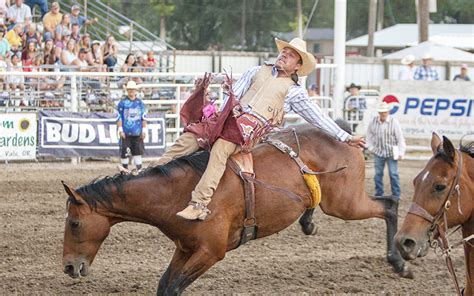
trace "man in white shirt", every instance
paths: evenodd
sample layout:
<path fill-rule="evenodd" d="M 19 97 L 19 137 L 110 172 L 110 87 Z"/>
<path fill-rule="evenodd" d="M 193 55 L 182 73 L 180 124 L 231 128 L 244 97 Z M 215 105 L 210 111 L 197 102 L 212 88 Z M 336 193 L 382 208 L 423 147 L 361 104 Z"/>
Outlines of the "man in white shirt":
<path fill-rule="evenodd" d="M 30 7 L 24 4 L 23 5 L 23 0 L 15 0 L 15 5 L 10 6 L 8 10 L 7 11 L 7 17 L 9 25 L 8 26 L 8 30 L 10 30 L 17 23 L 21 23 L 26 24 L 30 22 L 31 18 L 31 11 Z"/>
<path fill-rule="evenodd" d="M 416 59 L 414 55 L 408 55 L 401 59 L 401 64 L 405 66 L 400 70 L 398 77 L 399 80 L 414 80 L 414 74 L 415 72 L 414 63 Z"/>
<path fill-rule="evenodd" d="M 404 157 L 406 146 L 400 125 L 396 119 L 389 116 L 390 107 L 386 102 L 382 102 L 377 109 L 379 115 L 374 117 L 369 124 L 366 137 L 368 150 L 374 154 L 375 158 L 375 174 L 374 178 L 375 184 L 375 196 L 384 196 L 383 176 L 385 164 L 387 162 L 389 172 L 392 196 L 398 199 L 400 198 L 400 182 L 398 172 L 398 160 Z"/>

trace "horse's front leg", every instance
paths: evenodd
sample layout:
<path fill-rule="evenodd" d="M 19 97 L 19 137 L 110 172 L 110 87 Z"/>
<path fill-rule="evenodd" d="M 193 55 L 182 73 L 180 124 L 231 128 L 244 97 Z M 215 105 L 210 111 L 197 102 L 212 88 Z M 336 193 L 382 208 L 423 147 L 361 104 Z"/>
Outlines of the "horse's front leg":
<path fill-rule="evenodd" d="M 203 274 L 211 267 L 217 262 L 223 259 L 225 254 L 225 249 L 222 250 L 220 256 L 214 252 L 209 251 L 209 248 L 205 247 L 201 247 L 193 254 L 185 264 L 179 274 L 170 281 L 168 286 L 165 292 L 165 295 L 179 295 L 192 283 L 199 277 Z"/>
<path fill-rule="evenodd" d="M 175 251 L 171 261 L 168 267 L 165 272 L 160 279 L 156 295 L 159 296 L 166 295 L 166 291 L 172 281 L 180 272 L 184 265 L 191 255 L 190 253 L 186 253 L 177 247 Z"/>

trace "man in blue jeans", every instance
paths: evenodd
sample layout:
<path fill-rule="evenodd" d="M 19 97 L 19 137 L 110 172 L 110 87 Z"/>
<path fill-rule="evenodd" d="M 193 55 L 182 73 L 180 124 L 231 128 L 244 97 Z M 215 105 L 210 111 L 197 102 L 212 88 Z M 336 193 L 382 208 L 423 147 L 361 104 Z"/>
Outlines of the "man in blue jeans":
<path fill-rule="evenodd" d="M 399 200 L 400 196 L 400 182 L 398 172 L 398 160 L 404 157 L 406 146 L 405 142 L 399 122 L 395 119 L 389 116 L 390 107 L 386 102 L 382 102 L 377 109 L 379 115 L 374 117 L 370 122 L 368 128 L 366 138 L 369 151 L 373 153 L 375 157 L 375 174 L 374 178 L 375 184 L 375 196 L 384 196 L 384 191 L 383 178 L 385 163 L 387 163 L 389 172 L 392 195 Z"/>

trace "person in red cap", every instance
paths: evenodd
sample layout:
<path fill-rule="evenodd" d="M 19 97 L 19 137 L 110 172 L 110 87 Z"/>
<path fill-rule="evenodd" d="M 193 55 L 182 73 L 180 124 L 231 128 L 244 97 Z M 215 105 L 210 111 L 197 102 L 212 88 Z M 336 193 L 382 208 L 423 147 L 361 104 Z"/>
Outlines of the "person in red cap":
<path fill-rule="evenodd" d="M 460 74 L 457 74 L 454 78 L 453 80 L 456 81 L 470 81 L 470 79 L 468 75 L 467 76 L 468 68 L 467 64 L 461 64 L 461 67 Z"/>

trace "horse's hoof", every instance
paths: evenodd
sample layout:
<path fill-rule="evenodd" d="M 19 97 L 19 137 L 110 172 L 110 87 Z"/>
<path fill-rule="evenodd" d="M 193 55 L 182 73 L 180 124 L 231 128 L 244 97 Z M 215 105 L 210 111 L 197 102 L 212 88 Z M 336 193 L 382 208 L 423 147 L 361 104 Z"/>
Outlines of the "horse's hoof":
<path fill-rule="evenodd" d="M 315 235 L 317 234 L 319 229 L 316 225 L 315 223 L 310 223 L 302 226 L 303 233 L 306 235 Z"/>
<path fill-rule="evenodd" d="M 409 279 L 414 279 L 414 275 L 411 269 L 405 264 L 402 269 L 400 273 L 399 273 L 401 277 Z"/>

